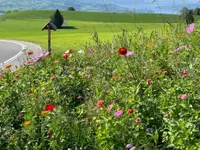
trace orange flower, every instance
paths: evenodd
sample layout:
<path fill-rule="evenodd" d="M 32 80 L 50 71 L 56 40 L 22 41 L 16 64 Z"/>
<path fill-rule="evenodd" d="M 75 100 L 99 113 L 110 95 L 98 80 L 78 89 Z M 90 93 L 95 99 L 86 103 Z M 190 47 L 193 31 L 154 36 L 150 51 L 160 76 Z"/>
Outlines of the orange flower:
<path fill-rule="evenodd" d="M 26 53 L 29 55 L 34 54 L 32 53 L 34 52 L 30 51 Z"/>
<path fill-rule="evenodd" d="M 101 107 L 104 103 L 104 100 L 100 100 L 97 102 L 97 106 Z"/>
<path fill-rule="evenodd" d="M 146 45 L 145 48 L 151 48 L 151 46 L 150 45 Z"/>
<path fill-rule="evenodd" d="M 24 126 L 27 126 L 31 124 L 31 122 L 29 121 L 25 121 L 24 124 Z"/>
<path fill-rule="evenodd" d="M 112 76 L 113 81 L 115 78 L 115 76 Z"/>
<path fill-rule="evenodd" d="M 154 39 L 152 39 L 151 42 L 154 43 L 157 41 Z"/>
<path fill-rule="evenodd" d="M 31 93 L 27 95 L 30 97 L 32 97 L 34 95 Z"/>
<path fill-rule="evenodd" d="M 170 38 L 168 36 L 164 36 L 163 38 L 164 40 L 168 40 Z"/>
<path fill-rule="evenodd" d="M 4 67 L 7 69 L 11 68 L 11 66 L 13 65 L 9 64 Z"/>
<path fill-rule="evenodd" d="M 40 113 L 43 115 L 47 114 L 47 112 L 49 112 L 45 110 Z"/>

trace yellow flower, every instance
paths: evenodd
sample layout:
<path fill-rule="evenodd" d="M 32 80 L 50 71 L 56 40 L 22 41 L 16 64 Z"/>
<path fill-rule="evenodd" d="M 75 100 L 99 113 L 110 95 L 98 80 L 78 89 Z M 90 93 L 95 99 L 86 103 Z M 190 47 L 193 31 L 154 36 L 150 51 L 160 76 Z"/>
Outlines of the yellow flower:
<path fill-rule="evenodd" d="M 10 137 L 10 140 L 13 140 L 14 138 L 14 136 L 12 134 Z"/>
<path fill-rule="evenodd" d="M 151 42 L 154 43 L 157 41 L 154 39 L 152 39 Z"/>
<path fill-rule="evenodd" d="M 176 36 L 179 38 L 182 38 L 183 36 L 184 35 L 180 34 Z"/>
<path fill-rule="evenodd" d="M 31 124 L 31 122 L 29 121 L 25 121 L 24 124 L 24 126 L 27 126 Z"/>
<path fill-rule="evenodd" d="M 163 36 L 165 37 L 162 39 L 167 40 L 170 38 L 168 36 Z"/>
<path fill-rule="evenodd" d="M 45 94 L 49 94 L 50 92 L 51 91 L 46 91 Z"/>
<path fill-rule="evenodd" d="M 48 111 L 42 111 L 41 114 L 43 115 L 47 114 Z"/>
<path fill-rule="evenodd" d="M 104 110 L 101 106 L 100 111 L 102 111 L 103 113 Z"/>
<path fill-rule="evenodd" d="M 33 95 L 33 93 L 28 94 L 29 97 L 32 97 Z"/>
<path fill-rule="evenodd" d="M 151 46 L 149 45 L 144 46 L 147 48 L 151 48 Z"/>

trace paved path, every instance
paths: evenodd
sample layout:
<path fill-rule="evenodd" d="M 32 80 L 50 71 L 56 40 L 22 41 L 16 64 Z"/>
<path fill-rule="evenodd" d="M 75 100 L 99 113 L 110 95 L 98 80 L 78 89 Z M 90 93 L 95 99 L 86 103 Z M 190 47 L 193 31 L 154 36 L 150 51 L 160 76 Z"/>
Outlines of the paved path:
<path fill-rule="evenodd" d="M 36 44 L 28 42 L 12 40 L 0 40 L 0 63 L 4 63 L 4 65 L 11 64 L 14 68 L 14 66 L 17 67 L 21 66 L 26 63 L 28 59 L 27 55 L 27 51 L 32 51 L 33 53 L 30 57 L 38 56 L 43 52 L 44 52 L 40 46 Z"/>
<path fill-rule="evenodd" d="M 8 41 L 0 40 L 0 63 L 2 63 L 8 60 L 18 54 L 24 47 L 24 46 L 18 43 L 12 41 Z"/>

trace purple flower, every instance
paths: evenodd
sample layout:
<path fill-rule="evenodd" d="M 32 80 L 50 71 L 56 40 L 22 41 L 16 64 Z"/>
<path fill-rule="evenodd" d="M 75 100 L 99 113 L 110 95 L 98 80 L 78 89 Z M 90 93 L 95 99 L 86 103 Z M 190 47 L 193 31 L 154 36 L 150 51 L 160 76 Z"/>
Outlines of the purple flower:
<path fill-rule="evenodd" d="M 128 51 L 126 55 L 126 56 L 130 56 L 134 54 L 132 53 L 134 52 Z"/>
<path fill-rule="evenodd" d="M 186 30 L 188 34 L 192 33 L 194 31 L 195 25 L 194 23 L 193 23 L 189 25 L 189 28 L 188 26 Z"/>
<path fill-rule="evenodd" d="M 147 128 L 146 131 L 149 133 L 152 131 L 151 128 Z"/>
<path fill-rule="evenodd" d="M 116 112 L 115 112 L 114 116 L 117 117 L 119 117 L 123 112 L 124 111 L 120 110 Z"/>
<path fill-rule="evenodd" d="M 83 97 L 79 95 L 77 98 L 77 99 L 81 100 Z"/>
<path fill-rule="evenodd" d="M 129 150 L 135 150 L 137 148 L 133 147 Z"/>
<path fill-rule="evenodd" d="M 126 147 L 128 149 L 129 149 L 133 146 L 131 144 L 127 144 Z"/>

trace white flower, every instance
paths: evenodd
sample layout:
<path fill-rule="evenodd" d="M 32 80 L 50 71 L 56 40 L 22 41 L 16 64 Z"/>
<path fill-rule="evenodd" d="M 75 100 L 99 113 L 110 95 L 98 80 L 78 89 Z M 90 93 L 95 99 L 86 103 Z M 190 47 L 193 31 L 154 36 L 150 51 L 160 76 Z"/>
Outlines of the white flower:
<path fill-rule="evenodd" d="M 79 54 L 83 54 L 84 53 L 84 49 L 83 51 L 82 49 L 78 51 Z"/>

